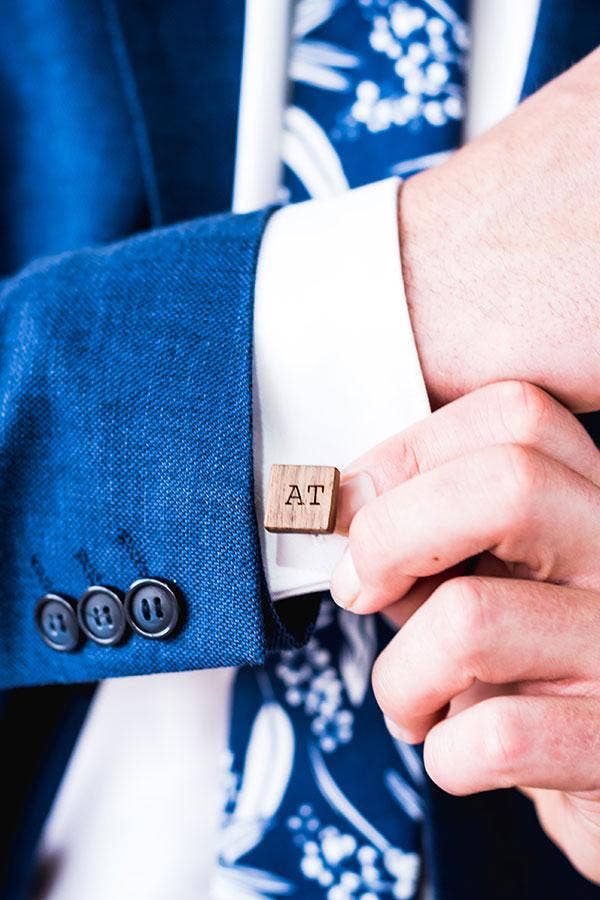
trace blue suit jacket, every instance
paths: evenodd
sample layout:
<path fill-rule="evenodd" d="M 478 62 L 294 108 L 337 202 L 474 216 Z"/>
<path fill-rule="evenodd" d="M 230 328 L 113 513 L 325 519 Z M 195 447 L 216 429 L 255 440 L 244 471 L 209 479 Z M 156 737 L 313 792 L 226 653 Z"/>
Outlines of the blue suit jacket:
<path fill-rule="evenodd" d="M 263 584 L 252 496 L 251 348 L 254 269 L 267 211 L 247 216 L 229 215 L 243 25 L 243 0 L 92 0 L 84 5 L 76 0 L 6 0 L 0 14 L 0 104 L 3 128 L 0 146 L 0 292 L 0 688 L 0 723 L 6 784 L 2 805 L 1 896 L 15 899 L 29 891 L 34 848 L 98 678 L 258 662 L 271 650 L 303 641 L 315 617 L 319 598 L 273 608 Z M 433 881 L 440 899 L 597 897 L 600 892 L 580 878 L 541 832 L 527 802 L 511 791 L 456 801 L 429 785 L 429 839 Z M 75 654 L 56 653 L 36 633 L 33 611 L 39 595 L 51 590 L 77 597 L 92 582 L 125 587 L 145 573 L 178 583 L 185 598 L 184 624 L 170 642 L 131 640 L 109 650 L 90 641 Z M 593 0 L 551 0 L 543 5 L 525 91 L 534 89 L 599 43 L 600 7 Z"/>

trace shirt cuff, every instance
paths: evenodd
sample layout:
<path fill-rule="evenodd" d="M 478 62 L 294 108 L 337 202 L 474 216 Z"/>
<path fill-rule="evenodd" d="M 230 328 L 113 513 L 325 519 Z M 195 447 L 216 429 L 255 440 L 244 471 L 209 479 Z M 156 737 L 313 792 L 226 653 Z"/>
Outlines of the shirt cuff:
<path fill-rule="evenodd" d="M 397 217 L 398 179 L 394 178 L 358 188 L 333 199 L 303 202 L 278 210 L 270 219 L 260 246 L 255 292 L 253 405 L 255 498 L 264 568 L 272 600 L 327 589 L 332 569 L 346 541 L 338 535 L 269 534 L 262 528 L 271 464 L 276 463 L 325 465 L 343 468 L 362 452 L 429 414 L 429 405 L 408 314 L 401 269 Z"/>

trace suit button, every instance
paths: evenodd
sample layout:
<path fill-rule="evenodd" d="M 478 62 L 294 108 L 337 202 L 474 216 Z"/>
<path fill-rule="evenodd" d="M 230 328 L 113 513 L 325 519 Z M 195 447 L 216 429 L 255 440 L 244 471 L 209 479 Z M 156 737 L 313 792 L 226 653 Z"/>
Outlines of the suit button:
<path fill-rule="evenodd" d="M 35 612 L 35 618 L 37 629 L 45 643 L 54 650 L 61 651 L 73 651 L 79 643 L 80 637 L 80 631 L 75 611 L 70 600 L 63 596 L 49 593 L 45 595 L 38 601 Z"/>
<path fill-rule="evenodd" d="M 121 599 L 117 592 L 105 586 L 90 586 L 80 598 L 77 608 L 77 614 L 80 627 L 89 638 L 99 644 L 109 646 L 117 644 L 123 637 L 126 626 L 126 617 Z"/>
<path fill-rule="evenodd" d="M 133 629 L 144 637 L 158 639 L 166 638 L 173 633 L 179 618 L 179 604 L 176 594 L 171 586 L 162 580 L 153 578 L 143 578 L 134 582 L 130 587 L 125 599 L 125 609 L 128 620 Z"/>

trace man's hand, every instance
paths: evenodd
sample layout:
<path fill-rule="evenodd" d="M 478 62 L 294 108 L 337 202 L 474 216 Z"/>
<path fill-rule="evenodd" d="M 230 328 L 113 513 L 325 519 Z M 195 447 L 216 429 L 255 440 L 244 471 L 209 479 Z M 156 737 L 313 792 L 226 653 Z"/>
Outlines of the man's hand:
<path fill-rule="evenodd" d="M 422 367 L 432 403 L 436 407 L 482 385 L 505 378 L 525 380 L 542 386 L 576 412 L 600 409 L 600 49 L 533 96 L 502 123 L 455 154 L 446 164 L 409 180 L 400 192 L 399 219 L 402 258 L 408 301 Z"/>
<path fill-rule="evenodd" d="M 446 406 L 428 419 L 370 451 L 350 468 L 372 479 L 378 496 L 357 511 L 350 525 L 348 550 L 333 577 L 332 592 L 338 603 L 361 614 L 381 609 L 403 626 L 376 662 L 373 678 L 376 696 L 388 720 L 404 740 L 425 743 L 425 763 L 431 777 L 447 792 L 462 794 L 518 785 L 533 799 L 543 828 L 587 878 L 600 882 L 600 453 L 576 419 L 543 391 L 525 384 L 506 382 L 485 387 Z"/>

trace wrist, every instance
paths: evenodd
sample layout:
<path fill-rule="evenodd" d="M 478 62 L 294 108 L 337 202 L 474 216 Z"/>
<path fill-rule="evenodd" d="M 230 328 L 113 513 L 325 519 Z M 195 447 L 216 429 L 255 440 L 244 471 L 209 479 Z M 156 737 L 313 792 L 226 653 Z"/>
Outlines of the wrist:
<path fill-rule="evenodd" d="M 435 409 L 460 396 L 477 385 L 478 379 L 473 360 L 469 361 L 466 356 L 478 353 L 473 346 L 460 347 L 457 340 L 463 314 L 461 303 L 466 290 L 464 270 L 460 251 L 452 237 L 452 214 L 449 209 L 449 197 L 441 198 L 437 190 L 440 182 L 429 172 L 412 178 L 402 186 L 399 198 L 399 229 L 402 267 L 407 303 L 419 359 L 431 406 Z"/>
<path fill-rule="evenodd" d="M 506 152 L 507 141 L 498 141 L 496 133 L 503 124 L 453 155 L 447 163 L 409 179 L 401 188 L 398 207 L 399 238 L 406 299 L 421 369 L 433 410 L 485 384 L 508 379 L 526 381 L 543 388 L 575 413 L 599 409 L 600 357 L 597 346 L 597 306 L 573 262 L 589 244 L 587 230 L 583 240 L 576 228 L 570 228 L 544 196 L 555 197 L 561 183 L 556 174 L 535 180 L 533 175 L 520 187 Z M 587 260 L 589 283 L 593 284 L 594 262 Z"/>

